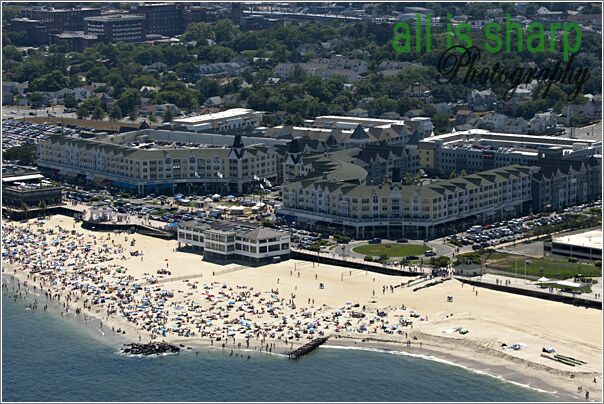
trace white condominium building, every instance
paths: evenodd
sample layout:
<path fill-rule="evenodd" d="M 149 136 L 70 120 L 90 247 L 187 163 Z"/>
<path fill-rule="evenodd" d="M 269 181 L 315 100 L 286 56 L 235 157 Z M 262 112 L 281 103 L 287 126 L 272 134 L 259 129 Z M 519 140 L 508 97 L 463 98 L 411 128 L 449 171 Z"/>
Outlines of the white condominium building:
<path fill-rule="evenodd" d="M 282 170 L 281 158 L 273 146 L 287 143 L 283 140 L 146 129 L 92 139 L 57 135 L 40 142 L 38 146 L 38 165 L 47 175 L 82 183 L 90 182 L 98 185 L 119 187 L 138 194 L 181 191 L 190 192 L 192 187 L 199 191 L 242 193 L 252 189 L 259 180 L 277 181 L 278 170 Z"/>
<path fill-rule="evenodd" d="M 531 177 L 539 168 L 513 165 L 456 178 L 422 185 L 403 185 L 397 168 L 390 179 L 381 184 L 371 185 L 371 175 L 367 170 L 345 156 L 333 153 L 334 161 L 330 163 L 318 159 L 314 172 L 307 170 L 305 175 L 287 179 L 282 187 L 284 206 L 277 211 L 278 217 L 318 231 L 328 231 L 349 234 L 357 238 L 406 236 L 421 238 L 431 238 L 470 223 L 488 223 L 500 218 L 516 216 L 531 209 Z"/>

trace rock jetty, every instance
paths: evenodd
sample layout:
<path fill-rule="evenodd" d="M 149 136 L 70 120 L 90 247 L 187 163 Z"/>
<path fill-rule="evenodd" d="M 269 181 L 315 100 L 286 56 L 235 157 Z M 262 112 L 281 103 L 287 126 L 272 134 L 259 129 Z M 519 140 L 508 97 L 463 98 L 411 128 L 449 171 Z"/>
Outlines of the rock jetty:
<path fill-rule="evenodd" d="M 135 355 L 157 355 L 167 353 L 177 353 L 181 350 L 179 347 L 171 345 L 167 343 L 162 342 L 160 343 L 154 343 L 142 344 L 138 343 L 124 344 L 123 352 L 126 354 Z"/>

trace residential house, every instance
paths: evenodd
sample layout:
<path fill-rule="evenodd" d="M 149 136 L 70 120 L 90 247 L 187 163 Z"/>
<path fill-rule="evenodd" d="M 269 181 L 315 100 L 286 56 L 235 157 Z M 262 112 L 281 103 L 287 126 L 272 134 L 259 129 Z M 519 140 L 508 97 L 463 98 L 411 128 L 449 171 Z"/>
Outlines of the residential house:
<path fill-rule="evenodd" d="M 293 74 L 295 66 L 295 64 L 291 63 L 279 63 L 275 68 L 275 73 L 278 77 L 285 78 L 291 77 Z"/>
<path fill-rule="evenodd" d="M 366 109 L 360 108 L 356 108 L 354 109 L 349 111 L 348 114 L 349 115 L 355 117 L 362 117 L 360 118 L 368 117 L 368 112 Z"/>
<path fill-rule="evenodd" d="M 15 95 L 23 95 L 28 88 L 28 82 L 21 83 L 15 82 L 6 82 L 2 81 L 2 105 L 8 105 L 12 104 L 15 100 Z"/>
<path fill-rule="evenodd" d="M 518 118 L 511 118 L 504 114 L 497 113 L 490 111 L 477 118 L 474 124 L 474 128 L 487 129 L 496 132 L 522 134 L 528 134 L 529 124 L 525 119 L 520 117 Z"/>
<path fill-rule="evenodd" d="M 555 113 L 550 111 L 551 112 L 538 113 L 529 121 L 529 125 L 528 132 L 532 134 L 540 135 L 549 133 L 555 131 L 557 126 L 557 117 Z"/>
<path fill-rule="evenodd" d="M 161 62 L 155 62 L 149 65 L 143 66 L 143 71 L 148 72 L 165 72 L 168 70 L 168 66 L 165 63 Z"/>
<path fill-rule="evenodd" d="M 223 103 L 223 101 L 221 97 L 219 96 L 212 96 L 214 97 L 210 97 L 204 102 L 203 106 L 206 107 L 218 107 L 222 105 Z"/>
<path fill-rule="evenodd" d="M 235 76 L 239 76 L 242 70 L 242 66 L 238 63 L 232 62 L 227 63 L 218 63 L 202 64 L 198 66 L 199 72 L 201 76 L 214 77 Z"/>
<path fill-rule="evenodd" d="M 141 97 L 148 97 L 153 93 L 159 92 L 160 88 L 161 87 L 153 86 L 141 86 L 139 93 Z"/>
<path fill-rule="evenodd" d="M 601 119 L 602 113 L 602 99 L 601 94 L 592 95 L 587 93 L 584 97 L 587 99 L 587 103 L 579 104 L 570 103 L 564 106 L 562 113 L 565 119 L 565 123 L 568 127 L 571 123 L 570 121 L 573 117 L 581 121 L 589 121 L 599 119 Z"/>
<path fill-rule="evenodd" d="M 467 99 L 467 103 L 469 108 L 473 111 L 482 112 L 494 109 L 497 102 L 497 97 L 490 88 L 483 91 L 479 91 L 475 89 L 472 90 Z"/>
<path fill-rule="evenodd" d="M 404 92 L 405 97 L 419 98 L 429 103 L 432 98 L 431 91 L 428 87 L 423 84 L 417 82 L 409 86 Z"/>

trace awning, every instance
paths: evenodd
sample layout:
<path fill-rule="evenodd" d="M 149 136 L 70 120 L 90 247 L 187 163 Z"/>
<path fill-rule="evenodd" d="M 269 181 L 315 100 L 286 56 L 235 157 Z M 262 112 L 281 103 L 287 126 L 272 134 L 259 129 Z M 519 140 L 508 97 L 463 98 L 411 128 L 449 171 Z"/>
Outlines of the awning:
<path fill-rule="evenodd" d="M 541 282 L 541 283 L 545 282 L 549 282 L 550 280 L 551 279 L 544 277 L 542 277 L 538 279 L 537 282 Z"/>
<path fill-rule="evenodd" d="M 563 287 L 579 288 L 583 286 L 581 283 L 572 282 L 568 281 L 557 281 L 556 284 Z"/>

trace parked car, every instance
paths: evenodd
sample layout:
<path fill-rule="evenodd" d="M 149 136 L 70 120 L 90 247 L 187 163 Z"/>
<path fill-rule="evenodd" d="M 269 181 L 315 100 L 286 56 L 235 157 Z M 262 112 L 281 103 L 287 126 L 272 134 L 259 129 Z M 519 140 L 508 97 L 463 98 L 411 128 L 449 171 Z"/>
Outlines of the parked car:
<path fill-rule="evenodd" d="M 408 243 L 408 239 L 404 238 L 399 238 L 401 239 L 397 239 L 396 242 L 399 243 Z"/>
<path fill-rule="evenodd" d="M 374 238 L 370 240 L 369 239 L 368 244 L 381 244 L 382 240 L 379 238 Z"/>

